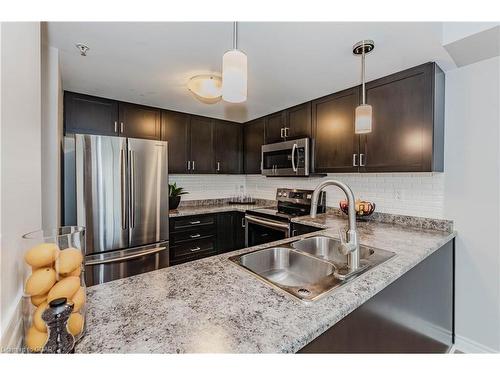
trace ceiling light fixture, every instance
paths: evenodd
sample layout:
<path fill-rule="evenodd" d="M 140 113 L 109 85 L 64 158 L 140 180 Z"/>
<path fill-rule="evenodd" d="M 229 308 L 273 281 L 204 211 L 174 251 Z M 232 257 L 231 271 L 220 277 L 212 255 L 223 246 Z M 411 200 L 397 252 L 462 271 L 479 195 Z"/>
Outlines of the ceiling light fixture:
<path fill-rule="evenodd" d="M 361 55 L 362 59 L 362 103 L 356 108 L 355 113 L 355 134 L 361 134 L 370 133 L 372 130 L 372 109 L 371 105 L 366 104 L 365 76 L 365 55 L 371 52 L 374 48 L 374 40 L 363 40 L 353 45 L 353 54 L 357 55 Z"/>
<path fill-rule="evenodd" d="M 246 101 L 247 97 L 247 55 L 237 48 L 238 37 L 237 22 L 233 22 L 233 42 L 232 49 L 228 51 L 223 55 L 222 74 L 222 100 L 232 103 L 241 103 Z"/>
<path fill-rule="evenodd" d="M 87 56 L 87 53 L 90 48 L 86 45 L 82 43 L 77 43 L 75 46 L 79 51 L 82 57 L 83 56 Z"/>
<path fill-rule="evenodd" d="M 191 93 L 199 100 L 205 103 L 209 103 L 210 104 L 218 102 L 220 100 L 222 93 L 222 80 L 220 76 L 216 75 L 204 74 L 206 75 L 198 75 L 193 77 L 189 79 L 188 84 L 188 88 Z"/>

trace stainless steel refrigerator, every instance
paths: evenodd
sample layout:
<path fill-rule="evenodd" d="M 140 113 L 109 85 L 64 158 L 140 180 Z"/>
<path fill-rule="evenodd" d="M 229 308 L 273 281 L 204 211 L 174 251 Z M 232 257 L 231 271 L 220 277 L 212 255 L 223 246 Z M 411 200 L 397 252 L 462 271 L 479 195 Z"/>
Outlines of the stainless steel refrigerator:
<path fill-rule="evenodd" d="M 119 137 L 75 134 L 64 137 L 64 221 L 66 225 L 75 224 L 86 227 L 85 279 L 89 286 L 165 267 L 169 265 L 168 180 L 167 142 Z"/>

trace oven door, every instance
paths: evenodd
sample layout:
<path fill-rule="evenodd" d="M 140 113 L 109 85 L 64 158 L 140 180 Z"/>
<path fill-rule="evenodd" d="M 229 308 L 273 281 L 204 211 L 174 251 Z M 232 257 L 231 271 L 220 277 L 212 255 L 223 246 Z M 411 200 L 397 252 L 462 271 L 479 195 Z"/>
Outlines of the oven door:
<path fill-rule="evenodd" d="M 310 159 L 309 138 L 304 138 L 295 140 L 265 145 L 262 146 L 262 174 L 268 176 L 305 176 L 309 175 L 310 163 L 309 164 Z"/>
<path fill-rule="evenodd" d="M 249 247 L 284 239 L 290 237 L 290 224 L 282 222 L 254 216 L 246 215 L 245 218 L 246 224 L 245 228 L 246 240 L 246 246 Z"/>

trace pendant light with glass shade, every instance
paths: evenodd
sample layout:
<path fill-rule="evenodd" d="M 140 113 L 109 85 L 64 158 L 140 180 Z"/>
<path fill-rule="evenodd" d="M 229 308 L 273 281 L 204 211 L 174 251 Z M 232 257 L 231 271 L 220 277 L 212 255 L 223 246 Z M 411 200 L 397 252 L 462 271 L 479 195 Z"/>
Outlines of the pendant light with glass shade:
<path fill-rule="evenodd" d="M 223 55 L 222 74 L 222 100 L 232 103 L 241 103 L 246 101 L 247 97 L 247 58 L 246 54 L 237 48 L 238 37 L 237 22 L 233 22 L 233 42 L 232 49 L 228 51 Z"/>
<path fill-rule="evenodd" d="M 355 113 L 355 134 L 361 134 L 370 133 L 372 130 L 372 109 L 371 105 L 366 104 L 365 76 L 365 55 L 371 52 L 374 48 L 374 40 L 363 40 L 353 45 L 353 54 L 357 55 L 361 55 L 362 59 L 362 103 L 356 108 Z"/>

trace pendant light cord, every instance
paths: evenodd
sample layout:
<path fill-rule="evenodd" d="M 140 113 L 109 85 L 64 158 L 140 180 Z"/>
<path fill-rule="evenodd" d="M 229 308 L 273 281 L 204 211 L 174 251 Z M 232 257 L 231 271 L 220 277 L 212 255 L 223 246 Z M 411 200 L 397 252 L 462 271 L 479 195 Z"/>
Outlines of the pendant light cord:
<path fill-rule="evenodd" d="M 365 95 L 365 47 L 364 42 L 363 40 L 362 49 L 362 103 L 363 105 L 366 104 Z"/>
<path fill-rule="evenodd" d="M 237 48 L 237 35 L 238 31 L 237 26 L 237 21 L 233 22 L 233 49 L 236 50 Z"/>

